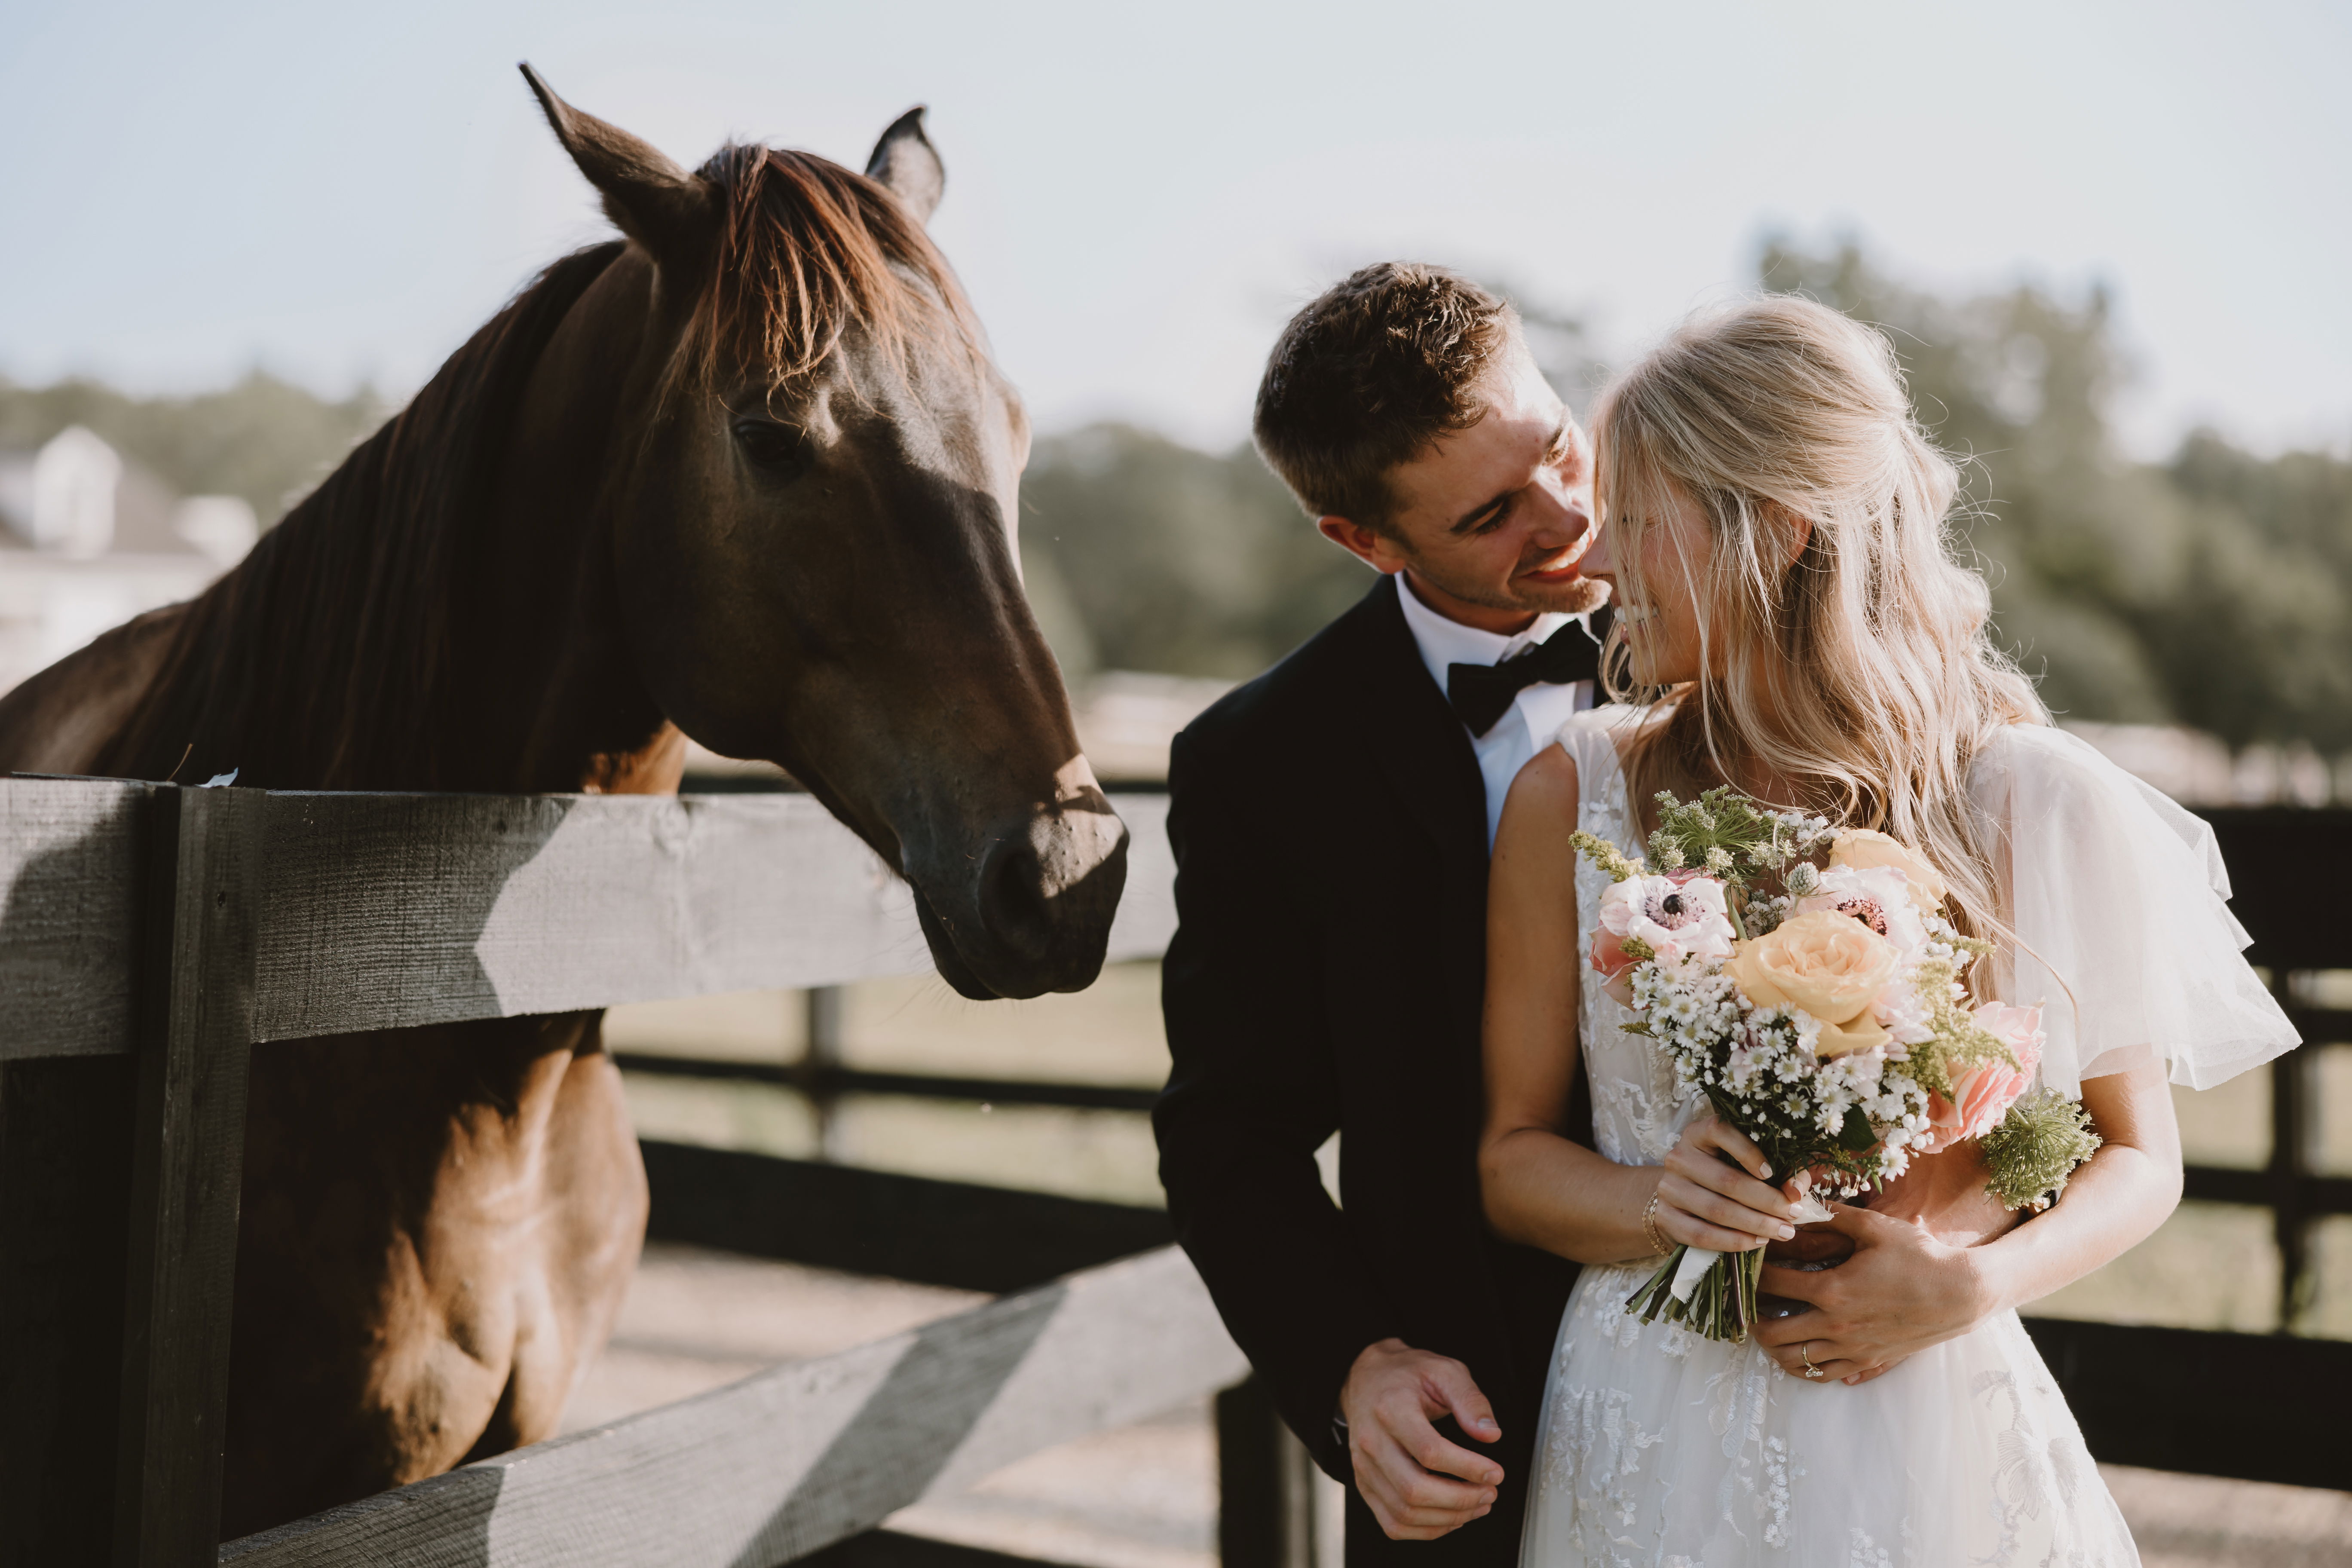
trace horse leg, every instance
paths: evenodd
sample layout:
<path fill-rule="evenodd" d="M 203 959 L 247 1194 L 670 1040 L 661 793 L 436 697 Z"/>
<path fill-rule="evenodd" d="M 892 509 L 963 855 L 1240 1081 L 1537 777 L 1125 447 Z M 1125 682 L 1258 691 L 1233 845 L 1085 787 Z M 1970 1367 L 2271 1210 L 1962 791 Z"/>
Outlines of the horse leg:
<path fill-rule="evenodd" d="M 569 1015 L 298 1042 L 257 1052 L 238 1269 L 224 1530 L 231 1537 L 440 1472 L 470 1455 L 551 1434 L 581 1364 L 608 1333 L 643 1235 L 646 1186 L 613 1067 L 598 1047 L 595 1015 Z"/>
<path fill-rule="evenodd" d="M 467 1457 L 469 1461 L 553 1436 L 580 1376 L 608 1339 L 641 1251 L 648 1205 L 647 1185 L 616 1068 L 596 1045 L 601 1016 L 591 1016 L 586 1037 L 564 1071 L 546 1143 L 540 1243 L 531 1269 L 520 1280 L 512 1368 L 499 1405 Z"/>

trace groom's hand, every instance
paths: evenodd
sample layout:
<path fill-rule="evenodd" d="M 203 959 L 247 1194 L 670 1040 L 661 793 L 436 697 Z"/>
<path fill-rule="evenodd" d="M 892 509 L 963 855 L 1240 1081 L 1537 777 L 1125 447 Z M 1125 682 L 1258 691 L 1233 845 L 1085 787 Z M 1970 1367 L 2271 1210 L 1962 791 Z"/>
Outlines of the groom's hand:
<path fill-rule="evenodd" d="M 1390 1539 L 1433 1540 L 1489 1512 L 1504 1473 L 1499 1464 L 1445 1440 L 1432 1423 L 1450 1413 L 1465 1436 L 1491 1443 L 1502 1436 L 1490 1406 L 1462 1363 L 1408 1346 L 1393 1337 L 1367 1347 L 1357 1358 L 1340 1394 L 1357 1489 Z"/>
<path fill-rule="evenodd" d="M 1761 1285 L 1766 1292 L 1807 1302 L 1814 1310 L 1759 1323 L 1753 1336 L 1786 1370 L 1801 1378 L 1806 1359 L 1826 1374 L 1822 1381 L 1864 1382 L 1911 1355 L 1970 1331 L 1994 1310 L 1968 1248 L 1941 1243 L 1917 1224 L 1854 1206 L 1832 1205 L 1829 1226 L 1855 1242 L 1853 1255 L 1835 1268 L 1809 1272 L 1765 1266 Z"/>

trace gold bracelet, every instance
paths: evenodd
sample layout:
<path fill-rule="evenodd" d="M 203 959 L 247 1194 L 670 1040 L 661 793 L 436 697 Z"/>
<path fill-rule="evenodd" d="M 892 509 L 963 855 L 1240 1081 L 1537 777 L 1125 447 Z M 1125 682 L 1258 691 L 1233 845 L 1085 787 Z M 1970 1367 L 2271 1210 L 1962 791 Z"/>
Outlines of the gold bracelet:
<path fill-rule="evenodd" d="M 1660 1198 L 1654 1191 L 1643 1214 L 1643 1226 L 1646 1239 L 1654 1249 L 1654 1255 L 1662 1257 L 1673 1251 L 1673 1245 L 1657 1227 L 1655 1213 Z"/>

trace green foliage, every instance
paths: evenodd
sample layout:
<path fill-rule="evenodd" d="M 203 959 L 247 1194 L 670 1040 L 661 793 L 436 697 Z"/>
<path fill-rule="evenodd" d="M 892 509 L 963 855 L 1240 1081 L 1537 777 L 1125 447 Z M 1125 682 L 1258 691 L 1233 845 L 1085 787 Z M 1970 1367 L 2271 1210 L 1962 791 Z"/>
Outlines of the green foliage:
<path fill-rule="evenodd" d="M 2078 1102 L 2044 1089 L 2020 1099 L 1981 1142 L 1992 1175 L 1988 1189 L 2009 1208 L 2045 1209 L 2059 1195 L 2074 1171 L 2091 1157 L 2103 1142 L 2091 1129 L 2089 1115 Z"/>
<path fill-rule="evenodd" d="M 2217 734 L 2232 746 L 2305 740 L 2328 753 L 2352 748 L 2352 462 L 2317 452 L 2256 458 L 2208 432 L 2191 436 L 2168 465 L 2133 464 L 2116 450 L 2107 419 L 2113 398 L 2128 375 L 2103 289 L 2070 303 L 2031 285 L 1969 300 L 1946 300 L 1894 283 L 1852 246 L 1813 255 L 1776 241 L 1766 247 L 1759 271 L 1766 288 L 1804 293 L 1888 330 L 1904 363 L 1918 415 L 1946 447 L 1969 460 L 1967 534 L 1993 583 L 1996 627 L 2061 715 L 2120 721 L 2179 722 Z"/>
<path fill-rule="evenodd" d="M 1066 673 L 1108 668 L 1238 679 L 1258 673 L 1354 604 L 1372 584 L 1368 569 L 1320 534 L 1249 446 L 1209 455 L 1129 425 L 1102 424 L 1038 441 L 1023 484 L 1022 547 L 1033 606 Z M 1581 320 L 1500 283 L 1488 283 L 1515 302 L 1538 366 L 1572 408 L 1582 409 L 1603 375 Z"/>
<path fill-rule="evenodd" d="M 18 386 L 0 377 L 0 449 L 26 449 L 38 446 L 69 425 L 83 425 L 184 494 L 232 494 L 247 500 L 265 526 L 272 525 L 384 419 L 389 410 L 366 388 L 334 403 L 256 369 L 227 389 L 182 397 L 138 398 L 79 377 L 39 388 Z"/>
<path fill-rule="evenodd" d="M 1742 793 L 1719 785 L 1705 792 L 1696 802 L 1685 804 L 1671 792 L 1659 792 L 1654 797 L 1659 826 L 1647 839 L 1648 857 L 1668 871 L 1690 866 L 1744 887 L 1780 870 L 1793 858 L 1816 847 L 1829 830 L 1825 820 L 1776 816 Z"/>
<path fill-rule="evenodd" d="M 1066 668 L 1090 666 L 1242 679 L 1261 670 L 1359 599 L 1372 581 L 1366 568 L 1321 536 L 1250 447 L 1214 457 L 1128 426 L 1100 425 L 1038 442 L 1023 485 L 1022 542 L 1024 563 L 1045 563 L 1082 625 L 1089 647 L 1073 648 L 1071 635 L 1046 627 Z"/>
<path fill-rule="evenodd" d="M 2189 593 L 2176 612 L 2156 605 L 2139 621 L 2154 664 L 2174 692 L 2181 720 L 2233 742 L 2300 736 L 2326 753 L 2352 750 L 2352 463 L 2321 453 L 2290 453 L 2264 460 L 2235 449 L 2208 431 L 2190 436 L 2163 471 L 2189 515 Z"/>
<path fill-rule="evenodd" d="M 1933 1034 L 1932 1048 L 1914 1048 L 1909 1060 L 1909 1076 L 1930 1092 L 1950 1098 L 1956 1093 L 1954 1068 L 1966 1068 L 1999 1061 L 2016 1070 L 2022 1066 L 2013 1050 L 1977 1022 L 1960 988 L 1961 963 L 1948 960 L 1928 960 L 1920 964 L 1918 991 L 1927 1008 L 1927 1025 Z M 1989 950 L 1988 943 L 1971 942 L 1967 945 Z"/>

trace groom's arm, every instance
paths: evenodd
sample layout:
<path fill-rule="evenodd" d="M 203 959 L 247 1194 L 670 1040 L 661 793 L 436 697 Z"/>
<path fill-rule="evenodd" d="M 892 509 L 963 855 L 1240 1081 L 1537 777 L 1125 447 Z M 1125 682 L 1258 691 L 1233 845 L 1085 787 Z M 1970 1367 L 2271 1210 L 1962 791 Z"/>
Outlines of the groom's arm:
<path fill-rule="evenodd" d="M 1314 1153 L 1339 1125 L 1339 1096 L 1321 984 L 1323 936 L 1297 893 L 1295 864 L 1276 839 L 1294 821 L 1256 767 L 1219 766 L 1189 731 L 1172 745 L 1169 831 L 1178 866 L 1176 898 L 1180 924 L 1163 963 L 1163 1006 L 1173 1069 L 1154 1112 L 1162 1180 L 1178 1236 L 1211 1290 L 1229 1331 L 1270 1388 L 1278 1409 L 1326 1471 L 1347 1481 L 1352 1461 L 1330 1431 L 1341 1389 L 1360 1352 L 1399 1332 L 1320 1178 Z"/>

